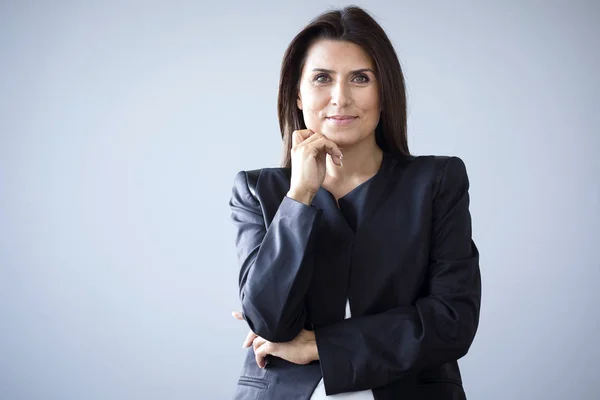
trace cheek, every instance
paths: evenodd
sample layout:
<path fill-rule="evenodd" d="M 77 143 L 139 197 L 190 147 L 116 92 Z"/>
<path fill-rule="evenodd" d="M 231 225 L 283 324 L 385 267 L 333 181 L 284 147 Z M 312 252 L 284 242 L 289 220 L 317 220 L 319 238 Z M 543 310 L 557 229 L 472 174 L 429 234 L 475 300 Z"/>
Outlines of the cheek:
<path fill-rule="evenodd" d="M 375 90 L 369 93 L 364 93 L 365 95 L 360 98 L 360 107 L 364 114 L 363 113 L 364 120 L 363 118 L 364 129 L 370 131 L 376 128 L 380 118 L 380 107 L 379 96 L 378 92 Z"/>
<path fill-rule="evenodd" d="M 304 101 L 302 103 L 307 111 L 314 112 L 318 111 L 323 109 L 323 103 L 324 103 L 323 96 L 318 93 L 310 93 L 304 97 Z M 325 104 L 327 104 L 326 99 Z"/>
<path fill-rule="evenodd" d="M 327 104 L 327 95 L 326 91 L 316 88 L 308 87 L 301 91 L 303 102 L 302 100 L 303 108 L 307 111 L 314 112 L 323 109 Z"/>
<path fill-rule="evenodd" d="M 303 95 L 303 114 L 306 125 L 310 129 L 316 128 L 316 125 L 320 125 L 322 122 L 322 115 L 327 103 L 323 101 L 323 96 L 319 96 L 319 93 L 309 92 Z"/>
<path fill-rule="evenodd" d="M 305 108 L 303 112 L 304 121 L 307 128 L 312 130 L 316 132 L 321 132 L 322 130 L 323 121 L 321 117 L 320 110 L 313 108 Z"/>
<path fill-rule="evenodd" d="M 319 117 L 320 109 L 312 105 L 307 106 L 309 107 L 305 107 L 304 112 L 305 118 L 310 118 L 312 119 L 317 118 Z"/>
<path fill-rule="evenodd" d="M 367 92 L 361 93 L 361 96 L 357 97 L 357 100 L 360 104 L 360 108 L 364 110 L 370 114 L 379 112 L 380 103 L 379 102 L 379 94 L 376 88 L 373 88 Z"/>

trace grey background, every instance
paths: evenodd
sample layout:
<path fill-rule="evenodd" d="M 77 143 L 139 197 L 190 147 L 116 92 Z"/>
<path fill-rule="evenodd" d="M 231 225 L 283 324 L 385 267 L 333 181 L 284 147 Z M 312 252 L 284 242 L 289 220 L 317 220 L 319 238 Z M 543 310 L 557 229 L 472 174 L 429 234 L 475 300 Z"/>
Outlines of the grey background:
<path fill-rule="evenodd" d="M 317 1 L 273 2 L 50 2 L 2 1 L 0 11 L 0 399 L 227 399 L 233 394 L 245 350 L 240 347 L 248 328 L 229 314 L 239 308 L 236 265 L 228 204 L 234 174 L 239 170 L 278 165 L 281 147 L 275 110 L 280 60 L 289 41 L 310 19 L 336 3 Z M 385 0 L 362 2 L 387 31 L 403 64 L 408 87 L 410 145 L 412 153 L 458 155 L 466 162 L 470 177 L 474 238 L 480 249 L 484 291 L 480 329 L 469 354 L 460 362 L 469 399 L 598 399 L 598 309 L 600 197 L 599 118 L 600 5 L 595 1 L 391 2 Z"/>

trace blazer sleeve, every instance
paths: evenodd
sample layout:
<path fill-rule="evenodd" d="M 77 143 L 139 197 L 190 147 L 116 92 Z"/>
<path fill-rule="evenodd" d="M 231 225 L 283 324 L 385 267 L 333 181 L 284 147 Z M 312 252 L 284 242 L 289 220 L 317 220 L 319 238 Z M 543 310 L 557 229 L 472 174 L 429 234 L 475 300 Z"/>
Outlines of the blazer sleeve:
<path fill-rule="evenodd" d="M 239 279 L 239 291 L 244 317 L 253 332 L 271 342 L 285 342 L 294 339 L 303 328 L 306 320 L 305 297 L 313 274 L 314 264 L 311 259 L 315 233 L 322 213 L 316 207 L 306 205 L 289 197 L 284 197 L 268 227 L 262 212 L 260 203 L 250 190 L 247 172 L 241 171 L 236 174 L 229 204 L 235 229 L 235 243 L 240 266 Z"/>
<path fill-rule="evenodd" d="M 396 307 L 380 314 L 353 317 L 334 324 L 316 329 L 315 334 L 325 388 L 328 395 L 344 392 L 380 387 L 427 367 L 457 360 L 466 354 L 473 340 L 478 326 L 481 294 L 481 284 L 478 249 L 472 240 L 471 216 L 469 210 L 469 181 L 464 163 L 459 157 L 449 157 L 446 162 L 433 204 L 430 262 L 427 275 L 425 296 L 417 299 L 414 305 Z"/>

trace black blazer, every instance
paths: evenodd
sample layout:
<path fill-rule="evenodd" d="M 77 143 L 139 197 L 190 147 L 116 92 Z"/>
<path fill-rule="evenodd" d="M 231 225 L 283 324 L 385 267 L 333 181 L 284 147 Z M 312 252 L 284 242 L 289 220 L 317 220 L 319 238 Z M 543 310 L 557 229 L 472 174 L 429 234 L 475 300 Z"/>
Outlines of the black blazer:
<path fill-rule="evenodd" d="M 308 399 L 322 377 L 327 395 L 372 388 L 375 399 L 466 399 L 457 360 L 467 353 L 478 327 L 481 291 L 478 248 L 473 243 L 469 207 L 469 182 L 464 162 L 458 157 L 434 156 L 399 156 L 385 153 L 379 171 L 364 184 L 370 185 L 357 200 L 345 201 L 353 192 L 339 199 L 339 208 L 332 193 L 320 187 L 310 207 L 286 196 L 290 186 L 290 168 L 272 168 L 239 172 L 235 177 L 230 204 L 231 214 L 236 230 L 236 248 L 240 266 L 239 287 L 244 318 L 255 333 L 272 342 L 290 341 L 303 329 L 314 330 L 320 359 L 307 365 L 297 365 L 269 355 L 266 369 L 260 369 L 256 364 L 252 347 L 248 349 L 234 399 Z M 358 207 L 356 224 L 353 228 L 340 214 L 344 207 Z M 350 301 L 352 317 L 345 320 L 346 298 Z"/>

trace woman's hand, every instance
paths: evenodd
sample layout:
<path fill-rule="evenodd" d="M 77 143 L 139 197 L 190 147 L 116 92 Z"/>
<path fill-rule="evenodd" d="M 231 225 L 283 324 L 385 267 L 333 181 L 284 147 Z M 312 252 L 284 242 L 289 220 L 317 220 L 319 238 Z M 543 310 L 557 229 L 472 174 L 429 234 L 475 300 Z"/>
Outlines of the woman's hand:
<path fill-rule="evenodd" d="M 259 367 L 263 369 L 266 364 L 265 359 L 267 355 L 272 355 L 296 364 L 307 364 L 314 360 L 318 360 L 318 354 L 314 332 L 303 329 L 292 341 L 281 343 L 276 343 L 270 342 L 259 336 L 254 339 L 252 344 L 254 349 L 256 361 Z"/>
<path fill-rule="evenodd" d="M 309 205 L 316 193 L 324 181 L 326 170 L 326 155 L 329 153 L 334 163 L 341 166 L 343 156 L 340 150 L 336 144 L 320 133 L 316 133 L 309 129 L 293 131 L 292 136 L 291 161 L 291 181 L 288 196 L 305 203 Z"/>
<path fill-rule="evenodd" d="M 293 363 L 303 365 L 319 359 L 314 332 L 303 329 L 292 341 L 281 343 L 276 343 L 270 342 L 250 331 L 247 336 L 243 344 L 243 347 L 253 346 L 257 364 L 260 368 L 264 368 L 266 364 L 266 355 L 272 355 L 281 358 Z M 241 313 L 235 311 L 233 315 L 236 319 L 243 320 Z"/>

